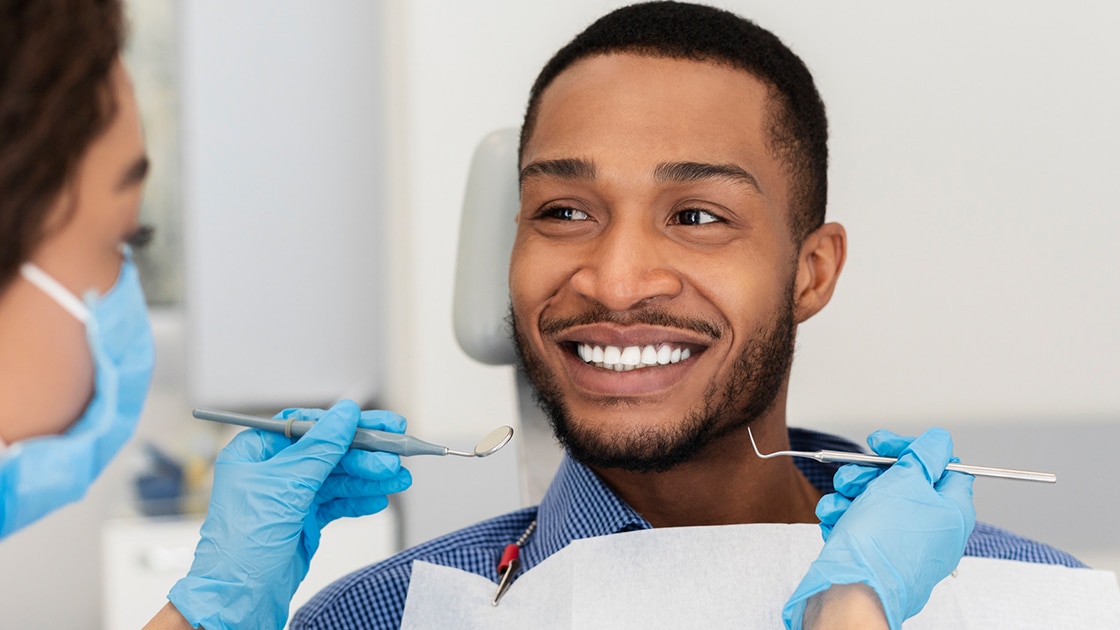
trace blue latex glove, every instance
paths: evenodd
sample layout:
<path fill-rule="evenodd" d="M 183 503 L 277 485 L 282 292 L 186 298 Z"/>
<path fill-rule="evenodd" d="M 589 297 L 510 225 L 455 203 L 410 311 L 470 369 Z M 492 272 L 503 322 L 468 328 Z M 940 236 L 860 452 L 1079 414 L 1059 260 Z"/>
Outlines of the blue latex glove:
<path fill-rule="evenodd" d="M 876 454 L 900 459 L 887 469 L 851 464 L 839 468 L 833 481 L 837 492 L 823 497 L 816 508 L 826 544 L 782 611 L 786 627 L 800 630 L 807 600 L 833 585 L 862 583 L 871 587 L 880 598 L 891 630 L 898 630 L 904 620 L 920 612 L 935 585 L 955 570 L 975 523 L 975 510 L 972 503 L 972 476 L 943 470 L 953 460 L 951 436 L 943 429 L 931 429 L 916 439 L 902 437 L 887 431 L 875 431 L 867 440 Z"/>
<path fill-rule="evenodd" d="M 411 484 L 411 477 L 395 454 L 347 449 L 358 426 L 403 433 L 406 421 L 400 416 L 387 411 L 361 411 L 353 401 L 341 401 L 328 410 L 288 409 L 275 416 L 282 419 L 318 420 L 315 426 L 296 442 L 272 432 L 249 430 L 239 433 L 217 457 L 210 505 L 190 572 L 174 586 L 167 597 L 192 626 L 215 630 L 230 628 L 282 628 L 286 623 L 291 599 L 307 571 L 320 540 L 320 528 L 338 517 L 372 514 L 388 506 L 387 494 L 403 491 Z"/>

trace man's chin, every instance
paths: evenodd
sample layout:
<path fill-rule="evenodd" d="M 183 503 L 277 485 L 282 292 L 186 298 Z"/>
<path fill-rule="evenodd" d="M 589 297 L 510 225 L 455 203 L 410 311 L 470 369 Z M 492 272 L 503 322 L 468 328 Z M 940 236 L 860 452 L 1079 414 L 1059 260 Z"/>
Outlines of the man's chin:
<path fill-rule="evenodd" d="M 626 430 L 608 432 L 590 427 L 577 425 L 562 411 L 548 414 L 555 435 L 573 458 L 593 468 L 619 469 L 635 472 L 665 472 L 689 460 L 715 437 L 711 421 L 694 415 L 680 425 L 673 427 L 644 426 Z"/>
<path fill-rule="evenodd" d="M 665 417 L 669 406 L 676 407 L 681 415 L 660 425 L 642 423 L 642 418 L 636 418 L 632 429 L 619 431 L 618 423 L 609 422 L 610 416 L 635 418 L 636 409 L 622 410 L 580 400 L 574 410 L 564 403 L 571 400 L 557 385 L 561 376 L 554 373 L 533 351 L 528 339 L 523 336 L 512 311 L 510 317 L 520 365 L 533 387 L 537 403 L 549 419 L 556 437 L 576 460 L 593 467 L 645 472 L 664 472 L 692 459 L 713 441 L 759 417 L 773 405 L 782 389 L 792 359 L 794 334 L 792 297 L 768 327 L 762 327 L 742 350 L 725 382 L 707 384 L 704 393 L 685 397 L 681 391 L 675 391 L 677 405 L 660 404 L 654 413 Z M 687 410 L 678 409 L 685 398 L 691 406 Z M 614 429 L 612 433 L 604 432 L 603 427 Z"/>

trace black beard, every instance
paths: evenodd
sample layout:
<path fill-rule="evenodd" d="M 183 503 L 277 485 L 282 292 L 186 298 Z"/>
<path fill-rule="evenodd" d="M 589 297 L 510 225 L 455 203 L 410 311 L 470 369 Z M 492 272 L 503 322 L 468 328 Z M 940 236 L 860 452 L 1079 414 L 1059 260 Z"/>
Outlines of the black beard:
<path fill-rule="evenodd" d="M 691 459 L 714 440 L 742 428 L 770 410 L 782 388 L 792 363 L 795 335 L 791 286 L 784 304 L 759 328 L 735 361 L 731 374 L 723 388 L 713 382 L 703 397 L 703 407 L 690 412 L 675 427 L 660 429 L 651 427 L 613 438 L 607 438 L 586 427 L 595 423 L 583 423 L 582 428 L 573 421 L 551 374 L 541 359 L 532 353 L 530 344 L 519 328 L 511 306 L 509 317 L 519 361 L 533 388 L 536 402 L 545 413 L 556 437 L 574 459 L 592 467 L 614 468 L 638 472 L 663 472 Z M 582 324 L 607 318 L 596 319 L 589 314 L 577 318 Z M 652 319 L 658 316 L 651 315 L 640 319 Z"/>

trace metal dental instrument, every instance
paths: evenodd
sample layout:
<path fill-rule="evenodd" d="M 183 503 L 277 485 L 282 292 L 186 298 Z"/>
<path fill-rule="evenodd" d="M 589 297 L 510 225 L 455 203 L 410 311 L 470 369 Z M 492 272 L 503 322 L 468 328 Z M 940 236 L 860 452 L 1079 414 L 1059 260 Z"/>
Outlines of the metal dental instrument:
<path fill-rule="evenodd" d="M 765 459 L 781 456 L 788 456 L 808 458 L 825 463 L 851 463 L 889 466 L 896 462 L 896 458 L 868 455 L 857 453 L 827 450 L 821 450 L 813 452 L 801 451 L 779 451 L 763 455 L 759 450 L 749 426 L 748 434 L 757 457 Z M 1050 483 L 1055 483 L 1057 479 L 1055 474 L 1042 472 L 968 465 L 957 463 L 949 463 L 945 469 L 977 476 L 982 476 Z"/>
<path fill-rule="evenodd" d="M 513 430 L 510 426 L 501 426 L 482 438 L 471 452 L 455 450 L 428 442 L 412 436 L 359 427 L 350 447 L 361 450 L 389 452 L 403 456 L 425 455 L 475 457 L 486 457 L 503 448 L 512 438 Z M 215 410 L 195 409 L 192 415 L 197 418 L 222 423 L 249 427 L 282 434 L 290 438 L 299 438 L 316 424 L 312 421 L 291 419 L 283 420 Z"/>

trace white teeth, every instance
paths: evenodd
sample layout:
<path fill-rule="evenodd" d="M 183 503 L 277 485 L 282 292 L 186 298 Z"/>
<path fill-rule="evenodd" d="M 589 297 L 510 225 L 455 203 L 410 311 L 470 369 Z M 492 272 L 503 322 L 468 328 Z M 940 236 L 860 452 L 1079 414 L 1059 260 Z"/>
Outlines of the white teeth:
<path fill-rule="evenodd" d="M 675 363 L 688 359 L 691 355 L 690 349 L 674 347 L 666 343 L 641 346 L 601 346 L 576 343 L 576 351 L 581 360 L 605 369 L 617 371 L 628 371 L 647 367 Z"/>
<path fill-rule="evenodd" d="M 630 346 L 623 349 L 620 357 L 620 361 L 623 365 L 630 366 L 635 366 L 642 362 L 641 359 L 641 349 L 637 346 Z"/>
<path fill-rule="evenodd" d="M 603 363 L 612 365 L 621 363 L 621 348 L 614 346 L 608 346 L 604 348 L 604 354 Z"/>

